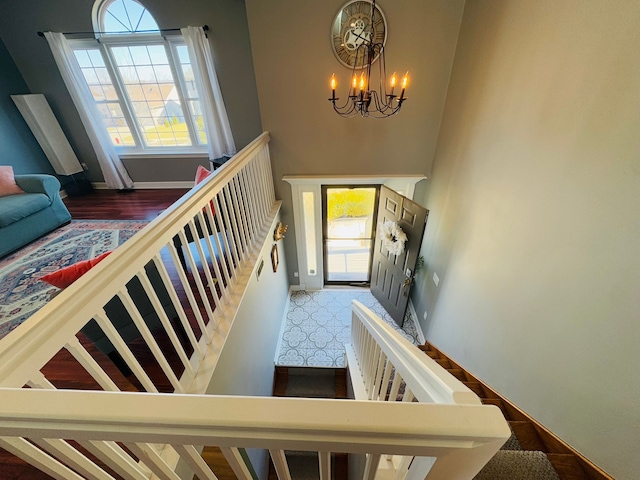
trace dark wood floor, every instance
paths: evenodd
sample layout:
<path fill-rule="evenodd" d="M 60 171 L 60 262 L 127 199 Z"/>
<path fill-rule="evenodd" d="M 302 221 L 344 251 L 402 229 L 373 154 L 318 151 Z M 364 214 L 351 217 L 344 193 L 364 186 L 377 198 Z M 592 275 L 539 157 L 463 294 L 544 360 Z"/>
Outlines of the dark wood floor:
<path fill-rule="evenodd" d="M 65 198 L 64 202 L 74 219 L 115 220 L 151 220 L 186 193 L 189 189 L 164 189 L 160 190 L 139 190 L 122 192 L 111 190 L 95 190 L 90 194 L 82 196 Z"/>
<path fill-rule="evenodd" d="M 111 190 L 97 190 L 84 196 L 64 198 L 64 202 L 71 213 L 73 219 L 114 220 L 151 220 L 186 193 L 189 189 L 165 189 L 161 190 L 139 190 L 123 193 Z M 0 479 L 23 480 L 31 480 L 50 479 L 50 477 L 0 448 Z M 51 362 L 45 368 L 47 377 L 59 388 L 97 388 L 89 383 L 80 385 L 81 379 L 68 377 L 65 372 L 74 371 L 69 364 L 74 362 L 67 353 L 61 352 L 55 362 Z M 118 386 L 123 390 L 136 390 L 127 379 L 121 376 L 110 361 L 90 344 L 85 344 L 92 354 L 113 378 L 119 378 Z"/>

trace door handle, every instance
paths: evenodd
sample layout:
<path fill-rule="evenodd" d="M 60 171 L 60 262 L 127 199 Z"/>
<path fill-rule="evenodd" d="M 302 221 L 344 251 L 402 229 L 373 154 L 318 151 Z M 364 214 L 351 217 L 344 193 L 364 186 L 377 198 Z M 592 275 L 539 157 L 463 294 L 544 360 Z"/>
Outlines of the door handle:
<path fill-rule="evenodd" d="M 410 286 L 412 280 L 411 277 L 407 277 L 403 283 L 403 296 L 405 296 L 405 298 L 408 294 L 407 289 L 406 287 Z"/>

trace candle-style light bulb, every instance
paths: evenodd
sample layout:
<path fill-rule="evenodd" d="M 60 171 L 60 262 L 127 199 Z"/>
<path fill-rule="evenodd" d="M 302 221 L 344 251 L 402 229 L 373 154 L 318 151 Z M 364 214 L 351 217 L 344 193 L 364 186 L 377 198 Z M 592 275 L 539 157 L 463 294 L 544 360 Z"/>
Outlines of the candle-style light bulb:
<path fill-rule="evenodd" d="M 390 83 L 391 89 L 390 95 L 392 96 L 394 92 L 394 89 L 396 85 L 397 81 L 397 76 L 395 71 L 391 77 Z"/>
<path fill-rule="evenodd" d="M 332 92 L 332 100 L 335 100 L 335 92 L 337 84 L 337 81 L 334 74 L 333 73 L 330 82 L 330 84 Z"/>
<path fill-rule="evenodd" d="M 352 80 L 352 96 L 354 96 L 356 95 L 357 83 L 357 75 L 354 74 Z"/>
<path fill-rule="evenodd" d="M 400 100 L 404 100 L 404 96 L 405 90 L 408 84 L 408 70 L 403 78 L 401 85 L 402 89 L 400 97 Z"/>
<path fill-rule="evenodd" d="M 360 90 L 363 91 L 365 90 L 365 86 L 366 86 L 364 73 L 362 73 L 360 79 Z"/>

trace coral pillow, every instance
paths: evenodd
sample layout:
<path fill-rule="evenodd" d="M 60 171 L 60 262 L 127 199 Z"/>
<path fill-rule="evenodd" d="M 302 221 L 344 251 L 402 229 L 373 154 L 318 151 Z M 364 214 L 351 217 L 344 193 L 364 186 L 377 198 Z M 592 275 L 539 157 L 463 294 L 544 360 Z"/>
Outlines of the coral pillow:
<path fill-rule="evenodd" d="M 0 197 L 12 195 L 25 193 L 15 182 L 14 174 L 12 166 L 0 166 Z"/>
<path fill-rule="evenodd" d="M 198 165 L 197 171 L 196 172 L 195 183 L 196 185 L 200 183 L 209 176 L 212 172 L 208 170 L 204 167 L 202 165 Z"/>
<path fill-rule="evenodd" d="M 196 173 L 195 182 L 195 186 L 196 185 L 200 183 L 204 180 L 210 175 L 211 175 L 212 171 L 207 170 L 206 168 L 200 165 L 199 164 Z M 213 203 L 213 199 L 210 203 L 212 214 L 215 214 L 214 201 Z M 203 213 L 205 211 L 204 207 L 203 209 Z"/>
<path fill-rule="evenodd" d="M 108 251 L 95 258 L 79 262 L 61 269 L 57 271 L 41 277 L 40 280 L 62 289 L 66 288 L 96 265 L 112 252 Z"/>

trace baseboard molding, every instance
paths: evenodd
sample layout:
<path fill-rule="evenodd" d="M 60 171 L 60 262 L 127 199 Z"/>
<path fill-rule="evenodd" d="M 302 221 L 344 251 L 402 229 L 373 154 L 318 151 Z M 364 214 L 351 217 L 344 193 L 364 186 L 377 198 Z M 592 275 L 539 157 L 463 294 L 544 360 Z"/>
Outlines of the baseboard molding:
<path fill-rule="evenodd" d="M 305 284 L 300 284 L 298 285 L 291 285 L 290 287 L 290 291 L 304 291 L 305 289 Z"/>
<path fill-rule="evenodd" d="M 419 344 L 425 344 L 426 340 L 424 333 L 421 326 L 419 322 L 419 318 L 416 311 L 411 299 L 408 304 L 410 311 L 410 313 L 414 319 Z"/>
<path fill-rule="evenodd" d="M 164 189 L 187 188 L 191 188 L 195 185 L 193 181 L 169 181 L 165 182 L 134 182 L 134 189 Z M 92 182 L 94 189 L 100 190 L 111 189 L 105 182 Z"/>
<path fill-rule="evenodd" d="M 505 418 L 518 421 L 524 421 L 533 426 L 534 432 L 544 447 L 544 452 L 548 457 L 558 474 L 561 480 L 616 480 L 567 443 L 538 421 L 498 392 L 470 373 L 463 367 L 428 341 L 421 349 L 432 358 L 426 351 L 435 352 L 440 360 L 445 360 L 451 367 L 460 373 L 456 377 L 463 382 L 479 384 L 486 398 L 483 403 L 496 405 L 504 412 L 506 411 L 509 415 L 505 414 Z M 568 461 L 566 457 L 574 456 L 574 461 Z"/>

